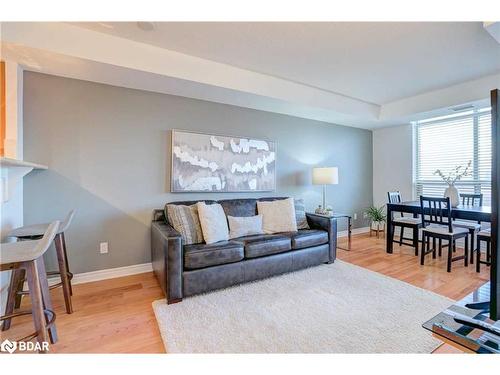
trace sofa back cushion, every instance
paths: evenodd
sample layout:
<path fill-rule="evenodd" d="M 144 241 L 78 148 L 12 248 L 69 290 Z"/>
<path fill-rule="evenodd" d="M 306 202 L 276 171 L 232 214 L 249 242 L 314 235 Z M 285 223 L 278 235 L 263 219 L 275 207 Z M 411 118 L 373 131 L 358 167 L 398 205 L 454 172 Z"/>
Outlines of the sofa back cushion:
<path fill-rule="evenodd" d="M 222 200 L 218 201 L 224 209 L 226 216 L 241 217 L 246 217 L 255 216 L 257 212 L 257 199 L 247 198 L 249 199 L 232 199 Z"/>
<path fill-rule="evenodd" d="M 189 205 L 167 204 L 165 209 L 168 220 L 172 227 L 181 234 L 184 244 L 194 244 L 203 242 L 203 237 L 202 230 L 199 219 L 198 211 L 196 205 Z"/>

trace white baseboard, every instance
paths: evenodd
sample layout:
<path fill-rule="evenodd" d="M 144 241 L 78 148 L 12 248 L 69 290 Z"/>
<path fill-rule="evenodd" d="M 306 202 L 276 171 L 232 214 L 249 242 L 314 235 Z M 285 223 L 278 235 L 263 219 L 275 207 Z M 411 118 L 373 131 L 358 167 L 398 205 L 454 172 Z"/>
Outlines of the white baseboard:
<path fill-rule="evenodd" d="M 122 267 L 101 270 L 82 273 L 78 274 L 74 274 L 72 282 L 73 285 L 79 284 L 98 281 L 120 277 L 128 276 L 143 273 L 152 272 L 152 263 L 143 263 L 145 264 L 140 264 Z M 59 277 L 49 278 L 49 284 L 51 284 L 59 282 Z"/>
<path fill-rule="evenodd" d="M 356 228 L 352 229 L 352 235 L 354 235 L 364 233 L 368 233 L 370 228 L 371 227 L 362 227 L 360 228 Z M 346 237 L 348 236 L 348 232 L 349 231 L 346 230 L 338 232 L 337 238 Z"/>
<path fill-rule="evenodd" d="M 143 273 L 152 272 L 152 263 L 143 263 L 145 264 L 140 264 L 122 267 L 101 270 L 82 273 L 74 275 L 72 282 L 73 285 L 79 284 L 98 281 L 120 277 L 128 276 Z M 352 230 L 352 235 L 369 232 L 369 227 L 363 227 L 361 228 L 356 228 Z M 338 238 L 343 237 L 347 237 L 349 231 L 345 230 L 338 233 Z M 53 284 L 59 282 L 59 277 L 49 278 L 49 284 Z"/>

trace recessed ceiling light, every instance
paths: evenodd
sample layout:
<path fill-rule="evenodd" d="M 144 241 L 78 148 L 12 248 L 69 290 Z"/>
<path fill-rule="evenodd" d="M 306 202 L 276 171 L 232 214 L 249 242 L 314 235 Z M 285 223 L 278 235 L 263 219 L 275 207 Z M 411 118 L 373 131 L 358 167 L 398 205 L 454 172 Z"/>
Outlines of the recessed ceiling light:
<path fill-rule="evenodd" d="M 155 24 L 152 22 L 137 22 L 137 27 L 144 31 L 151 31 L 155 29 Z"/>

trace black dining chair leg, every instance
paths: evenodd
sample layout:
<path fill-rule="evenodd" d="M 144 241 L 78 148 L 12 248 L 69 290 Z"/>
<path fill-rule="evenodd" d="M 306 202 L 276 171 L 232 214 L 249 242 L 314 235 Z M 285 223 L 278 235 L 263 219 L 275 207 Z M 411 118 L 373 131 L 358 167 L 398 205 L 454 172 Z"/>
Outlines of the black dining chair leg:
<path fill-rule="evenodd" d="M 468 267 L 469 253 L 469 239 L 468 234 L 466 237 L 465 235 L 465 239 L 464 256 L 464 266 L 467 267 Z"/>
<path fill-rule="evenodd" d="M 481 251 L 480 247 L 481 243 L 482 242 L 478 239 L 477 243 L 476 256 L 476 272 L 479 273 L 480 271 L 480 267 Z"/>
<path fill-rule="evenodd" d="M 440 258 L 442 255 L 442 239 L 440 238 L 438 242 L 438 254 Z"/>
<path fill-rule="evenodd" d="M 453 251 L 455 248 L 455 242 L 456 241 L 452 240 L 450 241 L 450 245 L 448 249 L 447 266 L 447 272 L 451 272 L 452 255 Z"/>
<path fill-rule="evenodd" d="M 486 248 L 487 246 L 486 253 L 486 258 L 487 262 L 491 263 L 491 246 L 489 241 L 487 242 L 486 243 Z"/>
<path fill-rule="evenodd" d="M 402 246 L 403 239 L 404 233 L 404 228 L 405 230 L 404 226 L 401 226 L 400 234 L 399 245 L 400 246 Z"/>
<path fill-rule="evenodd" d="M 437 252 L 436 251 L 436 239 L 434 236 L 432 240 L 433 248 L 433 259 L 436 259 Z"/>
<path fill-rule="evenodd" d="M 471 265 L 474 264 L 474 248 L 475 250 L 474 244 L 475 246 L 474 240 L 475 230 L 471 230 L 470 233 L 471 237 L 470 246 L 470 263 Z"/>
<path fill-rule="evenodd" d="M 426 235 L 424 234 L 422 234 L 422 242 L 421 251 L 420 258 L 421 256 L 420 263 L 422 265 L 424 265 L 425 256 L 426 248 Z"/>
<path fill-rule="evenodd" d="M 416 226 L 414 226 L 413 231 L 413 245 L 415 249 L 415 256 L 417 256 L 419 255 L 418 246 L 418 227 Z"/>
<path fill-rule="evenodd" d="M 392 225 L 391 238 L 391 243 L 394 242 L 395 233 L 396 227 L 395 225 Z"/>

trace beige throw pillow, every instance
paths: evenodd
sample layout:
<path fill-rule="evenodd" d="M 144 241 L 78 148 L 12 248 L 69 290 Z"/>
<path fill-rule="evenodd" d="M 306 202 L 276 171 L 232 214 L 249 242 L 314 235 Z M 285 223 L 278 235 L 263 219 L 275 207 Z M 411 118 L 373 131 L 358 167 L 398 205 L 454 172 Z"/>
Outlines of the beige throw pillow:
<path fill-rule="evenodd" d="M 264 233 L 269 234 L 283 232 L 292 232 L 297 231 L 297 225 L 295 213 L 294 200 L 292 197 L 287 199 L 271 201 L 258 201 L 257 204 L 258 214 L 263 216 L 263 229 Z"/>
<path fill-rule="evenodd" d="M 257 216 L 243 217 L 238 217 L 228 216 L 229 227 L 230 231 L 229 236 L 230 239 L 251 235 L 263 233 L 262 224 L 262 215 L 255 215 Z"/>
<path fill-rule="evenodd" d="M 222 207 L 220 204 L 212 204 L 208 205 L 204 202 L 198 202 L 197 206 L 199 218 L 205 242 L 209 244 L 230 239 L 229 238 L 229 234 L 226 216 Z"/>

